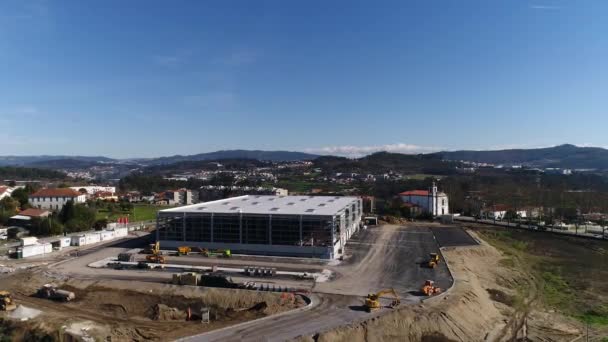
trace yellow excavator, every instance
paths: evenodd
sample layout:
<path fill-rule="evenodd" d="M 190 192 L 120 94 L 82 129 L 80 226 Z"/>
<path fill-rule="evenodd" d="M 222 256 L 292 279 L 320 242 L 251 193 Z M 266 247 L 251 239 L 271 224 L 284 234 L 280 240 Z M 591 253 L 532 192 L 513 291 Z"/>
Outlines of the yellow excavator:
<path fill-rule="evenodd" d="M 430 268 L 434 268 L 439 264 L 440 260 L 439 254 L 435 253 L 430 253 L 430 257 L 428 263 L 428 267 Z"/>
<path fill-rule="evenodd" d="M 1 292 L 0 290 L 0 311 L 12 311 L 16 309 L 17 307 L 13 302 L 12 297 L 10 292 L 2 290 Z"/>
<path fill-rule="evenodd" d="M 161 254 L 160 247 L 160 243 L 158 240 L 153 246 L 152 250 L 152 254 L 146 256 L 146 260 L 149 262 L 163 264 L 166 262 L 165 257 Z"/>
<path fill-rule="evenodd" d="M 388 307 L 393 308 L 400 305 L 400 298 L 394 289 L 390 289 L 385 289 L 378 292 L 374 294 L 370 294 L 366 297 L 365 302 L 365 308 L 367 312 L 371 312 L 380 309 L 382 306 L 380 302 L 380 298 L 387 294 L 393 295 L 394 299 Z"/>

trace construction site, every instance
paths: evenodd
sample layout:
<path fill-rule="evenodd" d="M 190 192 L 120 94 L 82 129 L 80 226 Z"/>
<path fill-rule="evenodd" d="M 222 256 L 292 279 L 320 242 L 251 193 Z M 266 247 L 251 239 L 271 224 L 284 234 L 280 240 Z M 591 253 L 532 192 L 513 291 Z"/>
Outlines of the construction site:
<path fill-rule="evenodd" d="M 1 311 L 4 334 L 15 340 L 34 340 L 38 339 L 87 341 L 98 340 L 127 341 L 364 341 L 508 341 L 516 339 L 571 341 L 583 335 L 582 325 L 576 319 L 553 310 L 533 310 L 516 302 L 528 303 L 535 296 L 517 298 L 518 286 L 531 275 L 525 267 L 519 267 L 514 255 L 497 248 L 492 237 L 485 228 L 429 222 L 401 222 L 393 225 L 381 221 L 378 225 L 362 226 L 351 234 L 341 249 L 339 258 L 299 257 L 276 255 L 245 254 L 239 251 L 188 244 L 165 246 L 156 231 L 132 233 L 121 239 L 68 251 L 52 253 L 32 258 L 3 261 L 0 289 Z"/>

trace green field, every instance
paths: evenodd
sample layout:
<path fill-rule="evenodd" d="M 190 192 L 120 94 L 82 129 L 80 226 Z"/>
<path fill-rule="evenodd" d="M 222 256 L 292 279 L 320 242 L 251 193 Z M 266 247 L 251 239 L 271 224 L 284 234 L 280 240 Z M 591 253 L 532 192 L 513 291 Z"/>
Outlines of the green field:
<path fill-rule="evenodd" d="M 485 240 L 504 252 L 507 257 L 500 262 L 503 266 L 526 270 L 535 284 L 535 288 L 539 289 L 536 298 L 548 309 L 552 309 L 597 327 L 608 328 L 608 269 L 606 265 L 608 261 L 608 242 L 602 241 L 558 236 L 550 234 L 498 228 L 485 228 L 475 227 Z M 528 296 L 529 286 L 525 286 L 518 290 L 522 296 Z"/>
<path fill-rule="evenodd" d="M 160 210 L 169 208 L 166 206 L 161 206 L 141 204 L 135 204 L 132 211 L 124 212 L 119 210 L 112 213 L 104 210 L 98 210 L 96 214 L 96 219 L 107 219 L 110 221 L 116 221 L 120 217 L 129 216 L 129 221 L 134 222 L 154 220 L 156 219 L 156 213 Z"/>

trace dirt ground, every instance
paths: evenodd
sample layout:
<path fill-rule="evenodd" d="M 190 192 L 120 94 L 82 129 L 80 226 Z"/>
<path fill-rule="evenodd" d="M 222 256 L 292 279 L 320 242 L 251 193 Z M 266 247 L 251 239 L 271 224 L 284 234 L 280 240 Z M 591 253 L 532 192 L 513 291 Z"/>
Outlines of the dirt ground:
<path fill-rule="evenodd" d="M 227 289 L 211 289 L 199 287 L 179 286 L 130 281 L 94 281 L 70 280 L 62 283 L 55 281 L 61 288 L 75 292 L 76 298 L 73 302 L 65 303 L 36 298 L 32 295 L 40 285 L 53 281 L 40 272 L 27 271 L 0 278 L 0 287 L 12 292 L 14 301 L 18 304 L 43 311 L 41 315 L 27 322 L 11 322 L 5 324 L 5 332 L 8 325 L 13 334 L 13 340 L 25 340 L 27 334 L 34 332 L 41 336 L 48 335 L 58 340 L 61 331 L 68 330 L 79 332 L 86 330 L 86 334 L 101 340 L 122 341 L 147 341 L 151 340 L 166 341 L 207 331 L 293 309 L 304 305 L 304 301 L 298 296 L 293 297 L 274 293 Z M 210 309 L 211 323 L 203 325 L 199 318 L 202 306 Z M 189 307 L 194 319 L 186 322 L 186 313 Z"/>
<path fill-rule="evenodd" d="M 356 324 L 321 333 L 315 336 L 301 337 L 299 341 L 475 341 L 509 341 L 516 340 L 547 341 L 570 341 L 582 336 L 582 325 L 577 321 L 557 313 L 534 308 L 529 304 L 534 298 L 536 292 L 533 288 L 526 292 L 528 296 L 522 298 L 516 289 L 535 286 L 533 281 L 529 281 L 529 274 L 524 271 L 503 266 L 505 255 L 472 232 L 473 236 L 481 242 L 480 246 L 443 248 L 442 252 L 455 279 L 455 284 L 447 293 L 413 306 L 403 306 L 391 313 Z"/>

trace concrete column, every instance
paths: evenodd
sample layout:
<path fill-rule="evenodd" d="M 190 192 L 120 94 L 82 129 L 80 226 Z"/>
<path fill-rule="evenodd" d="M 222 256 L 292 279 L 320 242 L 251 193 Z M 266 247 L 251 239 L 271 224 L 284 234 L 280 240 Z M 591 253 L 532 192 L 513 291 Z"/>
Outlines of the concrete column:
<path fill-rule="evenodd" d="M 187 216 L 186 212 L 183 213 L 182 224 L 182 240 L 185 241 L 186 241 L 186 216 Z"/>
<path fill-rule="evenodd" d="M 300 215 L 299 222 L 299 238 L 300 242 L 304 242 L 302 241 L 303 237 L 303 217 L 304 216 Z"/>
<path fill-rule="evenodd" d="M 269 241 L 269 245 L 272 245 L 272 215 L 269 215 L 269 223 L 268 227 Z"/>
<path fill-rule="evenodd" d="M 160 214 L 157 213 L 156 218 L 156 241 L 160 241 Z"/>
<path fill-rule="evenodd" d="M 210 242 L 213 243 L 214 241 L 214 215 L 215 214 L 211 213 L 210 226 Z"/>
<path fill-rule="evenodd" d="M 243 242 L 242 225 L 242 211 L 239 215 L 239 241 L 241 245 Z"/>

